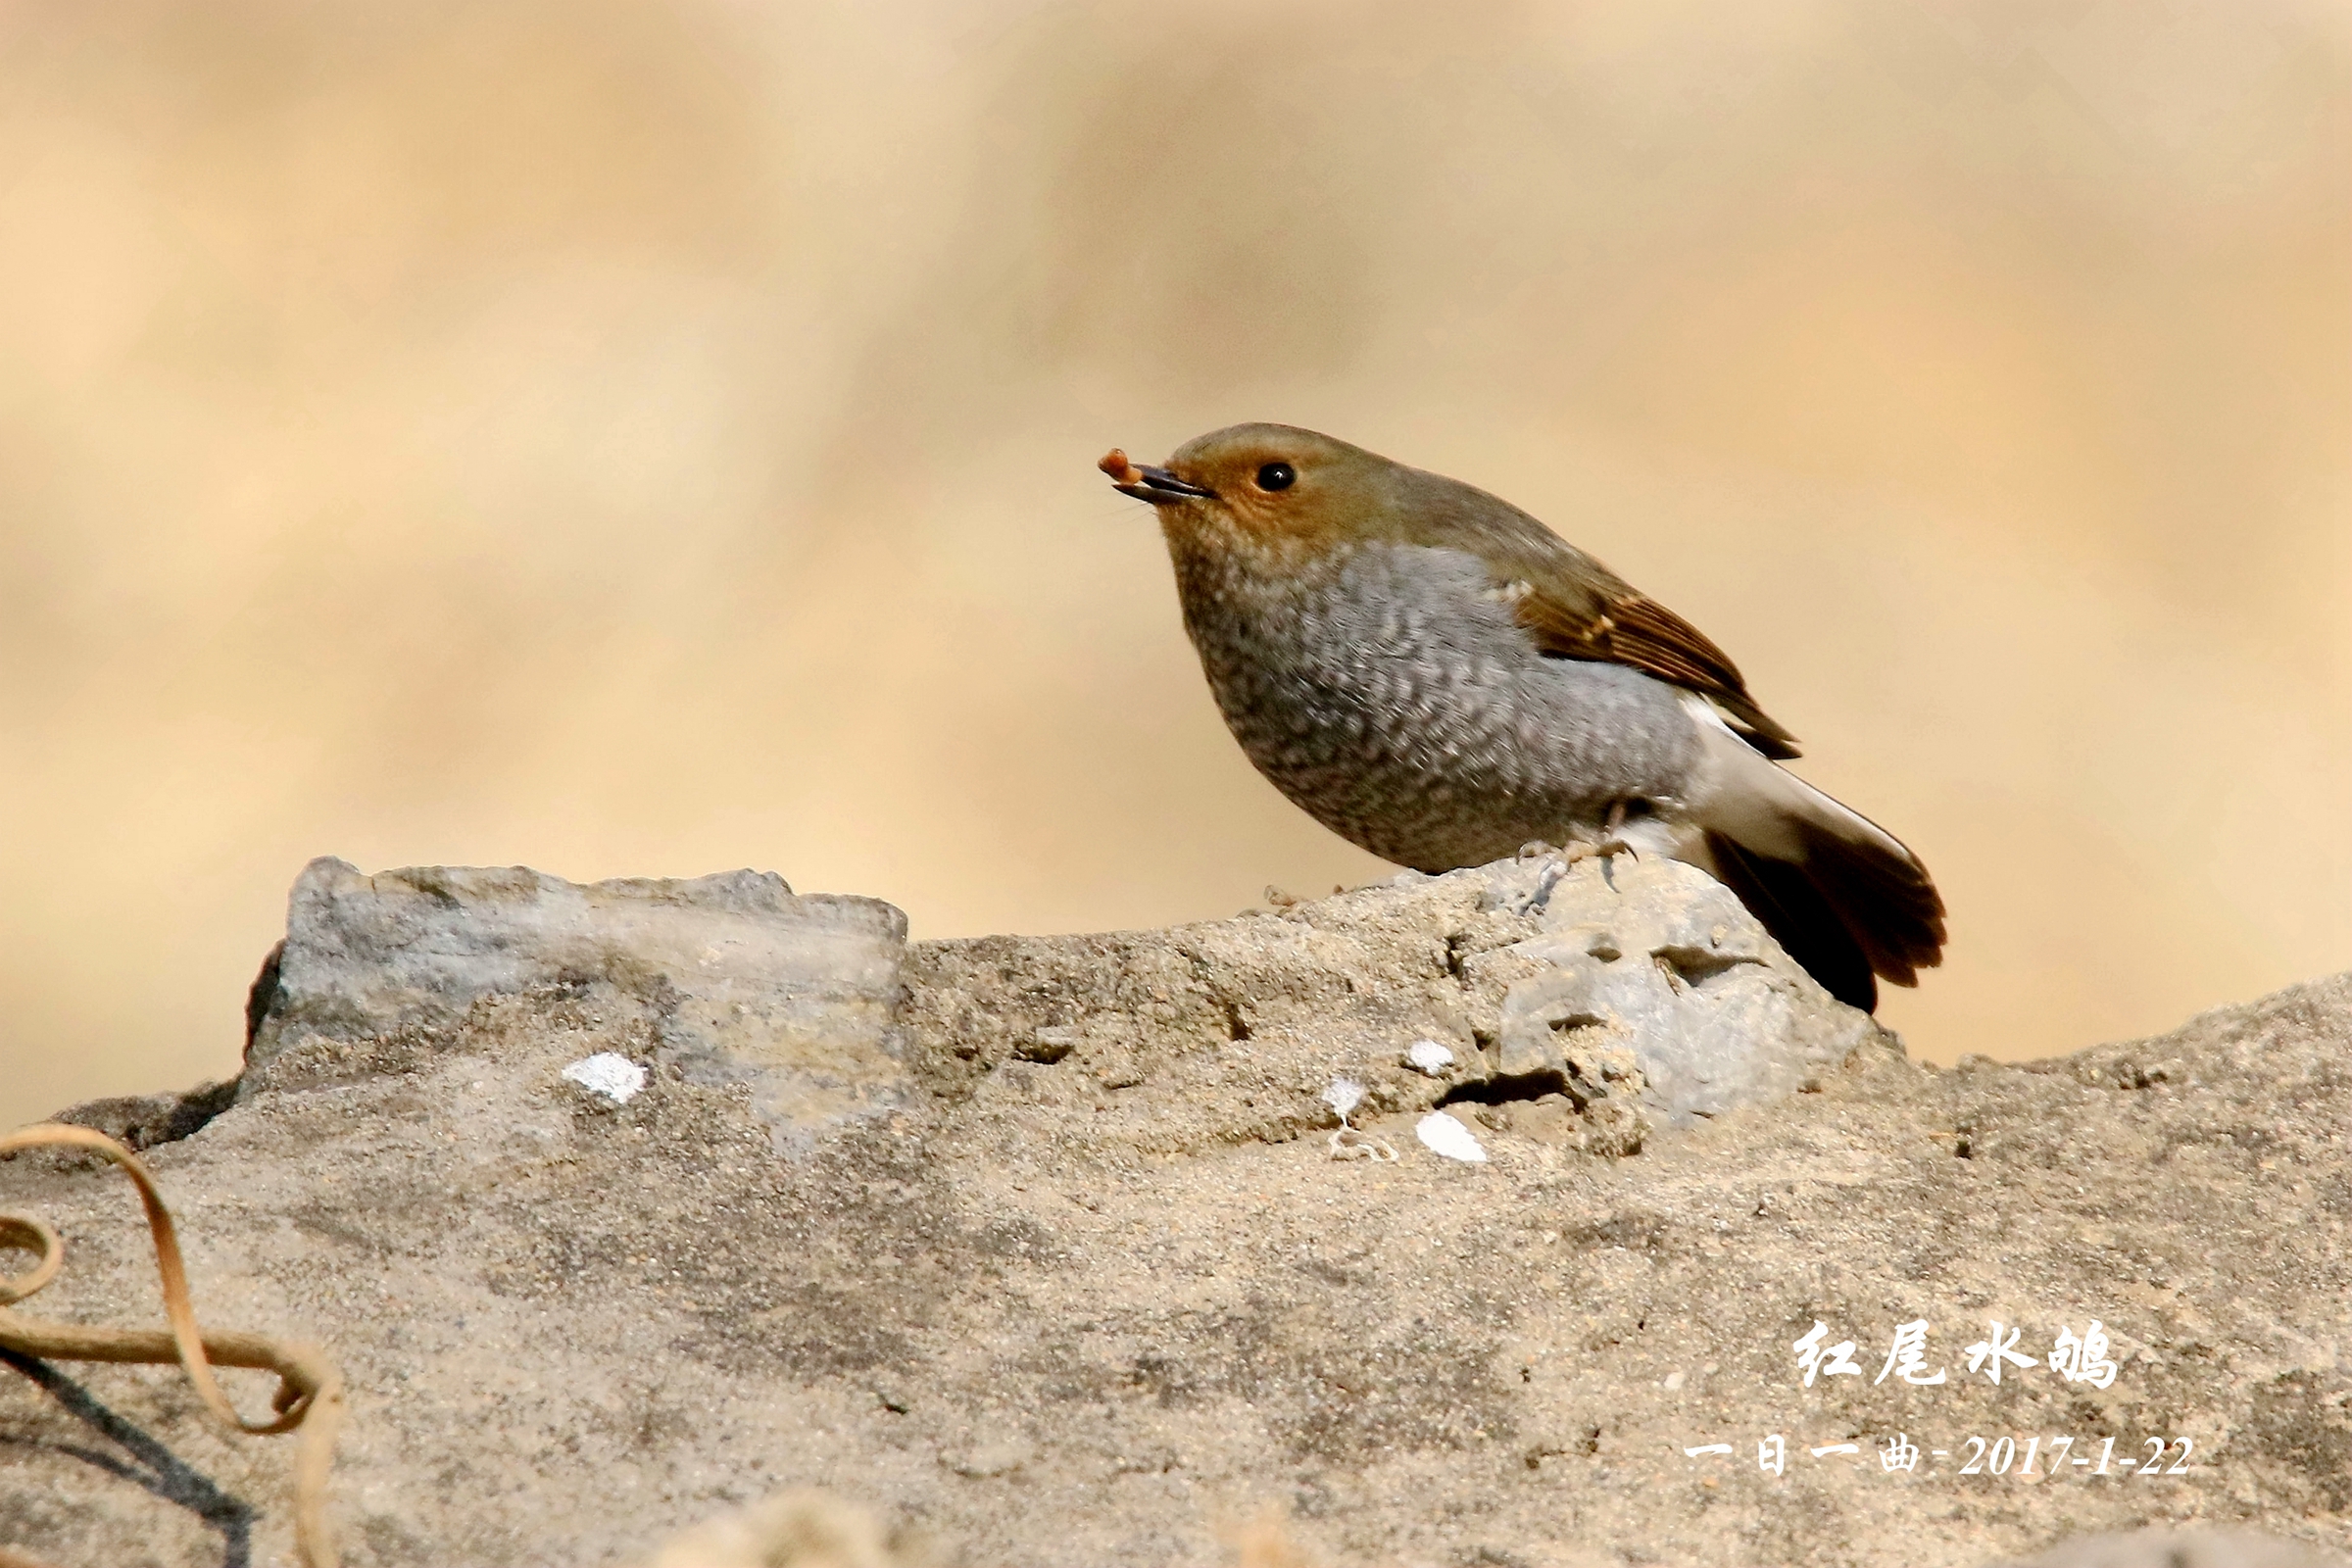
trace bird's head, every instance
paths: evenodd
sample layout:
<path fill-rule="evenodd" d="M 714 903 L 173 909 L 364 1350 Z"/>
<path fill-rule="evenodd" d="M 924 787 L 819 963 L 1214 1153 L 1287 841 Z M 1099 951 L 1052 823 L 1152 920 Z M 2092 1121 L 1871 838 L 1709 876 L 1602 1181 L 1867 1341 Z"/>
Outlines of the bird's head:
<path fill-rule="evenodd" d="M 1138 466 L 1115 449 L 1098 465 L 1121 492 L 1153 504 L 1171 545 L 1284 553 L 1285 547 L 1315 549 L 1365 536 L 1391 509 L 1396 466 L 1376 455 L 1316 432 L 1277 423 L 1234 425 L 1194 439 L 1176 450 L 1162 466 Z"/>

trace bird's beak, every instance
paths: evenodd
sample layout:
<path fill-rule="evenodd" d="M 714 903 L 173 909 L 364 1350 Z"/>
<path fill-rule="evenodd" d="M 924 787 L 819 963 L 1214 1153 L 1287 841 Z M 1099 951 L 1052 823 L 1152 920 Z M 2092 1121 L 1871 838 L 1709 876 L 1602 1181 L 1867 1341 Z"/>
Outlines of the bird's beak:
<path fill-rule="evenodd" d="M 1146 466 L 1135 470 L 1140 477 L 1137 482 L 1119 482 L 1114 487 L 1124 493 L 1156 505 L 1169 505 L 1192 499 L 1215 499 L 1214 490 L 1186 481 L 1164 468 Z"/>
<path fill-rule="evenodd" d="M 1114 487 L 1125 494 L 1157 505 L 1170 505 L 1193 499 L 1215 499 L 1214 490 L 1186 481 L 1164 468 L 1131 464 L 1122 450 L 1113 449 L 1097 466 L 1113 480 Z"/>

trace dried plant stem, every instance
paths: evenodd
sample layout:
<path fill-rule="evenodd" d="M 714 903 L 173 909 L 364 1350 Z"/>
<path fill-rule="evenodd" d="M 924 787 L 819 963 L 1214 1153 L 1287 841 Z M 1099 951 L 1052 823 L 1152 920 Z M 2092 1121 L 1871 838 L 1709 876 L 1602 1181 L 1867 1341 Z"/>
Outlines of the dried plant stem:
<path fill-rule="evenodd" d="M 0 1348 L 47 1359 L 181 1364 L 207 1408 L 223 1423 L 246 1434 L 269 1435 L 300 1429 L 295 1459 L 294 1521 L 297 1551 L 307 1568 L 333 1568 L 338 1558 L 324 1519 L 324 1496 L 334 1439 L 344 1411 L 342 1375 L 319 1348 L 233 1331 L 205 1331 L 197 1324 L 172 1218 L 151 1172 L 125 1148 L 95 1130 L 44 1123 L 0 1138 L 0 1153 L 39 1147 L 75 1147 L 98 1153 L 122 1169 L 138 1190 L 155 1247 L 169 1329 L 125 1329 L 54 1322 L 25 1315 L 8 1304 L 27 1298 L 53 1280 L 63 1263 L 63 1243 L 52 1228 L 31 1216 L 0 1213 L 0 1244 L 38 1251 L 41 1260 L 25 1274 L 0 1277 Z M 236 1412 L 212 1370 L 217 1365 L 270 1370 L 280 1377 L 270 1419 L 249 1421 Z M 0 1568 L 40 1568 L 36 1561 L 0 1547 Z"/>

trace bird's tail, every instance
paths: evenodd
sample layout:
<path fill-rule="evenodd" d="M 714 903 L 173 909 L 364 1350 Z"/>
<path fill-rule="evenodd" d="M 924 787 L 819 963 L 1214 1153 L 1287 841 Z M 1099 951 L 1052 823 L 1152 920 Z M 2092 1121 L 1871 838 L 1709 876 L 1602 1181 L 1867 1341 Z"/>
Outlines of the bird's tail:
<path fill-rule="evenodd" d="M 1867 819 L 1779 766 L 1725 730 L 1708 736 L 1717 784 L 1697 815 L 1713 869 L 1798 963 L 1838 999 L 1867 1010 L 1876 1009 L 1878 976 L 1904 987 L 1916 984 L 1918 969 L 1939 965 L 1945 935 L 1943 904 L 1923 864 L 1902 844 Z"/>

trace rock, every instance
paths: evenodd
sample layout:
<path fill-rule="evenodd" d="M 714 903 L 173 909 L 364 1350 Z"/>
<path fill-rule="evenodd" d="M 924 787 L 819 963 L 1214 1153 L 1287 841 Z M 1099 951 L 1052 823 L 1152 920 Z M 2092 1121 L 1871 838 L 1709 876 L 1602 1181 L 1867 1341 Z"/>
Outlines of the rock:
<path fill-rule="evenodd" d="M 991 1479 L 1009 1475 L 1019 1470 L 1035 1457 L 1035 1446 L 1024 1438 L 1013 1436 L 992 1438 L 955 1446 L 942 1454 L 942 1463 L 955 1474 L 970 1479 Z"/>
<path fill-rule="evenodd" d="M 896 920 L 733 877 L 682 904 L 500 872 L 434 898 L 435 874 L 313 870 L 237 1103 L 147 1155 L 175 1207 L 204 1321 L 324 1343 L 351 1380 L 332 1502 L 352 1564 L 643 1561 L 680 1532 L 780 1492 L 811 1487 L 938 1543 L 939 1561 L 1084 1564 L 1215 1560 L 1228 1523 L 1279 1512 L 1299 1561 L 1946 1568 L 2048 1558 L 2056 1542 L 2154 1527 L 2270 1535 L 2316 1554 L 2352 1544 L 2352 974 L 2205 1016 L 2167 1036 L 2039 1063 L 1935 1071 L 1794 983 L 1676 872 L 1618 860 L 1511 863 L 1175 930 L 895 945 Z M 170 1369 L 65 1365 L 0 1378 L 0 1522 L 10 1547 L 60 1562 L 285 1557 L 289 1457 L 281 1444 L 218 1433 Z M 66 1272 L 29 1309 L 89 1322 L 149 1322 L 155 1291 L 143 1226 L 113 1172 L 0 1160 L 0 1199 L 65 1233 Z M 803 1123 L 783 1158 L 756 1080 L 688 1068 L 697 1053 L 861 1084 L 860 1115 Z M 563 1068 L 607 1051 L 660 1068 L 622 1104 L 564 1081 Z M 1324 1092 L 1340 1077 L 1364 1086 L 1350 1120 L 1398 1158 L 1333 1159 Z M 2047 1357 L 2098 1318 L 2114 1378 L 2075 1382 Z M 1472 1128 L 1485 1163 L 1443 1160 L 1411 1135 L 1439 1107 Z M 1795 1348 L 1817 1322 L 1856 1368 L 1806 1379 Z M 1908 1324 L 1942 1384 L 1877 1376 Z M 1968 1363 L 1996 1322 L 2019 1334 L 1998 1386 Z M 1424 1039 L 1456 1054 L 1445 1077 L 1408 1064 Z M 850 1045 L 776 1021 L 837 1017 Z M 1734 1006 L 1764 1033 L 1749 1043 L 1719 1029 Z"/>
<path fill-rule="evenodd" d="M 1419 1040 L 1407 1049 L 1405 1055 L 1406 1064 L 1432 1078 L 1443 1078 L 1450 1073 L 1455 1063 L 1455 1054 L 1449 1048 L 1430 1040 Z"/>
<path fill-rule="evenodd" d="M 1049 1064 L 1060 1061 L 1074 1050 L 1078 1043 L 1076 1030 L 1048 1027 L 1037 1030 L 1026 1043 L 1016 1048 L 1016 1054 L 1026 1060 Z"/>
<path fill-rule="evenodd" d="M 564 1078 L 614 1104 L 624 1104 L 645 1087 L 648 1079 L 643 1067 L 616 1053 L 603 1052 L 566 1065 L 561 1074 Z"/>
<path fill-rule="evenodd" d="M 888 1542 L 873 1516 L 819 1492 L 800 1489 L 698 1527 L 666 1545 L 653 1560 L 653 1568 L 915 1568 L 920 1548 Z M 2153 1530 L 2072 1540 L 2030 1561 L 1999 1564 L 1991 1568 L 2346 1568 L 2347 1558 L 2294 1542 L 2254 1533 Z M 1267 1511 L 1242 1530 L 1228 1531 L 1228 1544 L 1238 1549 L 1242 1568 L 1311 1568 L 1313 1560 L 1298 1550 L 1279 1511 Z"/>
<path fill-rule="evenodd" d="M 2338 1553 L 2319 1550 L 2303 1544 L 2252 1533 L 2151 1530 L 2082 1539 L 2064 1544 L 2029 1562 L 2005 1564 L 1999 1568 L 2346 1568 L 2347 1559 Z"/>
<path fill-rule="evenodd" d="M 1433 1111 L 1417 1119 L 1414 1129 L 1416 1141 L 1441 1157 L 1466 1163 L 1486 1163 L 1489 1157 L 1483 1146 L 1460 1120 L 1445 1111 Z"/>
<path fill-rule="evenodd" d="M 1506 950 L 1550 967 L 1510 984 L 1501 1003 L 1494 1073 L 1499 1077 L 1581 1075 L 1580 1064 L 1616 1049 L 1631 1054 L 1643 1105 L 1667 1125 L 1680 1126 L 1796 1091 L 1866 1044 L 1887 1042 L 1868 1015 L 1835 1001 L 1781 949 L 1733 893 L 1699 870 L 1670 859 L 1626 858 L 1542 881 L 1529 908 L 1540 908 L 1543 933 Z"/>
<path fill-rule="evenodd" d="M 134 1152 L 188 1138 L 235 1102 L 238 1089 L 236 1080 L 204 1084 L 191 1091 L 130 1097 L 114 1097 L 83 1102 L 56 1114 L 53 1120 L 100 1131 Z"/>
<path fill-rule="evenodd" d="M 934 1045 L 922 1067 L 935 1094 L 1018 1099 L 1059 1139 L 1166 1154 L 1332 1125 L 1320 1095 L 1336 1077 L 1361 1082 L 1375 1110 L 1402 1114 L 1465 1101 L 1498 1107 L 1492 1119 L 1526 1122 L 1561 1145 L 1619 1154 L 1638 1149 L 1652 1122 L 1676 1127 L 1798 1091 L 1859 1051 L 1899 1055 L 1895 1039 L 1823 991 L 1720 884 L 1680 863 L 1622 856 L 1574 863 L 1544 856 L 1431 878 L 1408 872 L 1391 883 L 1233 920 L 1159 930 L 1051 938 L 990 938 L 919 944 L 909 954 L 908 1026 Z M 1013 1060 L 1075 1066 L 1038 1075 L 1001 1070 Z"/>
<path fill-rule="evenodd" d="M 909 1561 L 906 1552 L 896 1550 L 880 1523 L 867 1511 L 812 1489 L 797 1489 L 701 1525 L 667 1544 L 653 1557 L 652 1568 L 899 1568 Z"/>
<path fill-rule="evenodd" d="M 595 1011 L 643 1021 L 647 1053 L 701 1084 L 744 1083 L 781 1152 L 841 1121 L 906 1104 L 911 1088 L 897 1015 L 906 917 L 881 901 L 834 896 L 797 897 L 778 875 L 744 870 L 688 880 L 624 879 L 580 886 L 525 868 L 414 868 L 365 875 L 343 860 L 320 858 L 306 867 L 291 895 L 287 935 L 255 987 L 244 1094 L 334 1073 L 347 1046 L 450 1028 L 478 999 L 547 988 L 568 990 Z"/>

